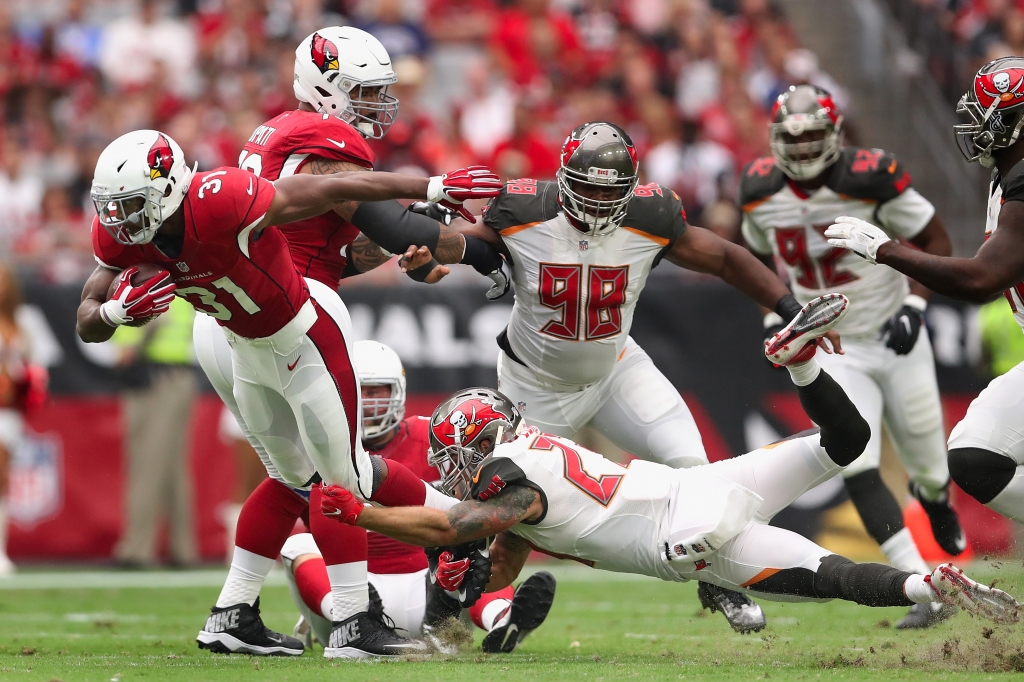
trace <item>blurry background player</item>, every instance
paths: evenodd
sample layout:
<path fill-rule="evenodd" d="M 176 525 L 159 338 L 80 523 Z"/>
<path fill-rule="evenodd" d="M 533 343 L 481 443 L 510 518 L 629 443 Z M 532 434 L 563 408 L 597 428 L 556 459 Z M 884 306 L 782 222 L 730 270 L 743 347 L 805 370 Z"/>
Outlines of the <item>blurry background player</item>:
<path fill-rule="evenodd" d="M 910 490 L 927 512 L 935 538 L 944 551 L 955 556 L 966 548 L 965 538 L 949 500 L 944 425 L 931 345 L 923 314 L 930 291 L 890 268 L 876 268 L 851 254 L 827 245 L 822 231 L 840 215 L 855 215 L 874 222 L 892 234 L 930 253 L 949 255 L 950 241 L 931 204 L 910 185 L 910 176 L 892 155 L 878 149 L 843 147 L 842 116 L 827 92 L 809 84 L 793 87 L 778 97 L 770 125 L 773 156 L 757 160 L 743 170 L 738 198 L 743 212 L 742 232 L 748 246 L 767 266 L 775 268 L 773 253 L 785 263 L 796 299 L 804 303 L 825 292 L 842 292 L 852 301 L 849 313 L 836 328 L 842 335 L 844 355 L 823 355 L 819 362 L 845 390 L 871 428 L 871 437 L 862 456 L 842 471 L 847 491 L 865 526 L 895 568 L 925 573 L 926 565 L 904 523 L 901 508 L 879 474 L 883 422 L 910 477 Z M 916 604 L 896 628 L 927 627 L 955 614 L 955 610 L 935 604 Z M 784 323 L 774 312 L 765 316 L 765 335 L 770 338 Z"/>
<path fill-rule="evenodd" d="M 1018 324 L 1024 329 L 1024 146 L 1018 138 L 1024 125 L 1024 57 L 1002 57 L 983 66 L 974 77 L 970 90 L 962 96 L 956 111 L 970 120 L 955 127 L 957 143 L 966 159 L 992 169 L 984 243 L 972 258 L 954 258 L 916 252 L 895 242 L 885 232 L 853 215 L 840 217 L 826 232 L 830 245 L 851 250 L 869 263 L 885 264 L 912 277 L 941 294 L 978 303 L 990 301 L 1002 293 L 1006 296 Z M 949 467 L 954 481 L 966 492 L 995 511 L 1017 521 L 1024 522 L 1024 362 L 994 379 L 970 405 L 965 416 L 951 431 L 949 439 Z"/>
<path fill-rule="evenodd" d="M 231 449 L 235 473 L 235 482 L 231 501 L 223 503 L 218 511 L 218 515 L 225 530 L 226 563 L 230 564 L 235 544 L 235 535 L 238 519 L 245 501 L 267 477 L 267 471 L 254 447 L 249 441 L 231 410 L 225 406 L 222 410 L 218 430 L 220 439 Z"/>
<path fill-rule="evenodd" d="M 440 477 L 438 470 L 428 464 L 430 418 L 417 416 L 404 418 L 406 389 L 404 367 L 394 350 L 376 341 L 360 341 L 354 344 L 353 357 L 361 383 L 363 418 L 363 443 L 368 452 L 402 463 L 428 483 L 437 482 Z M 396 629 L 411 637 L 432 634 L 431 627 L 461 612 L 458 600 L 450 597 L 428 578 L 428 562 L 424 549 L 369 532 L 369 555 L 368 566 L 372 608 L 374 591 L 379 597 L 378 607 L 394 622 Z M 489 633 L 482 644 L 485 652 L 511 651 L 530 632 L 543 622 L 552 603 L 555 584 L 551 573 L 539 572 L 529 578 L 515 591 L 510 586 L 493 593 L 484 594 L 467 612 L 477 626 Z M 329 635 L 332 621 L 329 583 L 325 564 L 312 536 L 308 534 L 291 535 L 281 551 L 292 596 L 302 615 L 294 633 L 310 646 L 313 633 L 323 643 Z M 510 625 L 516 625 L 514 636 L 504 637 Z M 442 600 L 448 604 L 427 607 L 431 600 Z"/>
<path fill-rule="evenodd" d="M 632 141 L 622 129 L 612 123 L 594 122 L 579 126 L 564 140 L 557 182 L 524 179 L 508 181 L 501 194 L 486 207 L 482 224 L 466 230 L 490 242 L 509 259 L 516 298 L 508 327 L 499 336 L 498 385 L 531 424 L 545 432 L 570 438 L 588 424 L 632 455 L 680 469 L 708 462 L 695 421 L 679 393 L 629 335 L 635 306 L 652 268 L 665 259 L 677 266 L 717 276 L 789 321 L 801 308 L 777 275 L 741 247 L 699 227 L 687 225 L 683 204 L 675 193 L 654 183 L 639 187 L 639 166 Z M 766 624 L 762 610 L 745 595 L 701 582 L 698 594 L 704 607 L 722 611 L 732 627 L 739 632 L 759 631 Z"/>

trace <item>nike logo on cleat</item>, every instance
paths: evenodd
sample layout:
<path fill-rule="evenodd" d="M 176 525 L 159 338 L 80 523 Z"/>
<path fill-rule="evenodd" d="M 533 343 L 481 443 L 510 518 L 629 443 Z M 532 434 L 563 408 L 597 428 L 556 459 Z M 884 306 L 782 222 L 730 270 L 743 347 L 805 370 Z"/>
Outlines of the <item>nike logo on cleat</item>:
<path fill-rule="evenodd" d="M 518 633 L 518 626 L 515 624 L 510 624 L 506 632 L 501 644 L 501 649 L 504 649 L 510 637 Z"/>
<path fill-rule="evenodd" d="M 300 356 L 298 356 L 294 362 L 287 365 L 288 371 L 293 371 L 297 364 L 301 358 L 301 354 Z"/>

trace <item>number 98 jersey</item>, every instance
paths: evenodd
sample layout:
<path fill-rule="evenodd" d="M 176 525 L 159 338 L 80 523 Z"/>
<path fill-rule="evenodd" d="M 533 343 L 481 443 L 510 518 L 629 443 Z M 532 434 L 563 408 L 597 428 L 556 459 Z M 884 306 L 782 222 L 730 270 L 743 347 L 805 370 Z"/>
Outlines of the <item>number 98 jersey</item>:
<path fill-rule="evenodd" d="M 621 227 L 606 235 L 587 235 L 574 228 L 566 219 L 557 201 L 557 185 L 553 182 L 522 179 L 509 181 L 500 195 L 486 207 L 483 222 L 498 232 L 512 256 L 512 283 L 516 299 L 507 332 L 508 343 L 515 356 L 542 379 L 560 384 L 585 385 L 594 383 L 608 376 L 625 346 L 636 304 L 649 273 L 687 227 L 683 205 L 674 193 L 655 184 L 638 187 Z"/>
<path fill-rule="evenodd" d="M 185 227 L 180 253 L 166 253 L 157 244 L 170 251 L 173 247 L 162 242 L 159 234 L 150 244 L 126 246 L 119 243 L 94 219 L 92 227 L 92 242 L 96 259 L 101 266 L 114 270 L 123 270 L 143 262 L 156 264 L 169 271 L 176 285 L 176 295 L 185 298 L 199 312 L 213 317 L 223 326 L 242 337 L 260 338 L 272 335 L 293 319 L 310 297 L 307 285 L 295 269 L 284 237 L 277 227 L 265 228 L 257 238 L 252 238 L 252 229 L 263 219 L 276 194 L 273 184 L 245 170 L 225 167 L 195 176 L 179 210 L 184 212 Z"/>
<path fill-rule="evenodd" d="M 860 218 L 880 227 L 893 237 L 911 239 L 922 231 L 934 215 L 934 207 L 910 185 L 910 175 L 893 156 L 881 150 L 849 147 L 842 150 L 840 157 L 827 171 L 830 175 L 824 186 L 807 194 L 775 165 L 774 157 L 758 159 L 747 166 L 742 172 L 738 199 L 743 211 L 742 233 L 749 247 L 761 255 L 775 254 L 786 264 L 794 294 L 802 304 L 826 292 L 842 292 L 851 302 L 849 311 L 836 329 L 843 335 L 876 338 L 883 324 L 900 308 L 909 290 L 908 278 L 889 267 L 871 264 L 849 251 L 830 247 L 823 234 L 836 218 L 844 215 Z"/>

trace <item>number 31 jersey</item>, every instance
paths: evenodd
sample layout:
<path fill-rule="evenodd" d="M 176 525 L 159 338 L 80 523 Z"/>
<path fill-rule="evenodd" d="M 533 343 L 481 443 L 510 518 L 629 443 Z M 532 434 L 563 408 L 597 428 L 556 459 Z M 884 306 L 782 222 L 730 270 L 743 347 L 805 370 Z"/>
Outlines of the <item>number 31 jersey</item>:
<path fill-rule="evenodd" d="M 823 293 L 840 291 L 850 299 L 850 310 L 836 329 L 843 335 L 876 338 L 881 327 L 900 307 L 909 290 L 908 278 L 889 267 L 871 264 L 849 251 L 830 247 L 823 234 L 837 217 L 845 215 L 863 219 L 885 230 L 891 237 L 911 239 L 922 231 L 934 215 L 934 207 L 910 185 L 910 176 L 893 156 L 881 150 L 847 147 L 831 168 L 828 180 L 824 186 L 808 194 L 785 175 L 770 156 L 748 164 L 741 174 L 739 200 L 743 213 L 742 234 L 753 252 L 764 255 L 775 254 L 786 264 L 794 294 L 803 304 Z"/>
<path fill-rule="evenodd" d="M 508 346 L 520 361 L 545 381 L 573 385 L 593 384 L 608 375 L 625 347 L 636 304 L 649 273 L 687 227 L 682 204 L 674 192 L 654 184 L 638 187 L 621 227 L 606 235 L 590 236 L 575 229 L 566 219 L 557 201 L 557 184 L 552 182 L 523 179 L 509 181 L 503 190 L 484 210 L 484 223 L 497 231 L 511 254 L 515 302 L 507 333 Z"/>
<path fill-rule="evenodd" d="M 251 230 L 263 219 L 275 196 L 274 185 L 245 170 L 227 167 L 195 175 L 179 210 L 184 212 L 185 228 L 180 254 L 167 254 L 154 243 L 126 246 L 119 243 L 94 219 L 92 229 L 93 252 L 100 265 L 115 270 L 122 270 L 144 262 L 155 264 L 169 271 L 176 285 L 176 295 L 187 299 L 198 312 L 212 316 L 223 326 L 242 337 L 259 338 L 272 335 L 293 319 L 310 297 L 307 285 L 293 265 L 285 238 L 277 227 L 267 227 L 254 239 Z"/>

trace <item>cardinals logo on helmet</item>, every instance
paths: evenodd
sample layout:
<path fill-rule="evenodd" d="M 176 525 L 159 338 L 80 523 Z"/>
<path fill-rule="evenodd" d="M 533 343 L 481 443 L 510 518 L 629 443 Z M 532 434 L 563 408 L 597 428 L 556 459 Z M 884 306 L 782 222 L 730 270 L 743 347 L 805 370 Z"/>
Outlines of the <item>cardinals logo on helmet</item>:
<path fill-rule="evenodd" d="M 315 33 L 313 36 L 311 47 L 311 57 L 313 62 L 317 66 L 321 73 L 339 69 L 339 51 L 335 44 L 331 41 Z"/>
<path fill-rule="evenodd" d="M 459 408 L 451 412 L 444 420 L 439 423 L 431 425 L 433 435 L 442 443 L 446 445 L 463 445 L 472 441 L 475 435 L 485 426 L 494 420 L 508 421 L 507 417 L 496 410 L 488 403 L 478 399 L 465 401 Z M 470 409 L 470 414 L 466 414 L 466 409 Z"/>
<path fill-rule="evenodd" d="M 173 151 L 167 138 L 161 133 L 149 150 L 147 159 L 150 170 L 150 177 L 152 181 L 159 178 L 168 178 L 174 161 L 173 156 Z"/>

